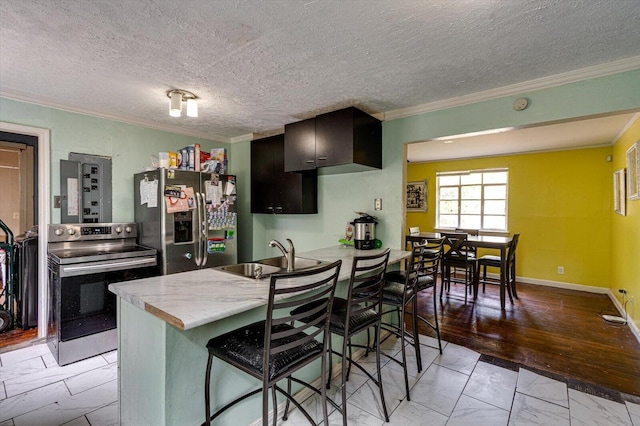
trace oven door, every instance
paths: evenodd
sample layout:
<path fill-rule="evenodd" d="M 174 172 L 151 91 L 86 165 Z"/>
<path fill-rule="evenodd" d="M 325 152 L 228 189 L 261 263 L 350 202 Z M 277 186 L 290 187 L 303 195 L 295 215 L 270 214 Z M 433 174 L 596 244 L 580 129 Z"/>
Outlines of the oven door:
<path fill-rule="evenodd" d="M 155 274 L 155 268 L 139 268 L 127 270 L 106 272 L 60 278 L 59 309 L 59 329 L 60 341 L 67 341 L 116 328 L 116 296 L 108 290 L 109 284 L 147 277 Z"/>
<path fill-rule="evenodd" d="M 112 350 L 117 349 L 116 318 L 116 296 L 108 290 L 108 284 L 158 275 L 154 256 L 147 262 L 138 262 L 136 267 L 129 261 L 123 262 L 129 265 L 131 269 L 124 266 L 121 270 L 114 266 L 119 262 L 110 260 L 108 268 L 95 268 L 95 265 L 83 264 L 60 265 L 49 258 L 49 285 L 50 305 L 47 335 L 47 342 L 58 364 L 64 365 Z M 146 263 L 150 266 L 140 266 Z"/>
<path fill-rule="evenodd" d="M 61 341 L 67 341 L 111 329 L 116 328 L 116 304 L 114 295 L 108 291 L 109 277 L 114 273 L 99 273 L 81 276 L 74 276 L 61 279 L 60 296 L 59 301 L 60 305 L 59 330 Z"/>

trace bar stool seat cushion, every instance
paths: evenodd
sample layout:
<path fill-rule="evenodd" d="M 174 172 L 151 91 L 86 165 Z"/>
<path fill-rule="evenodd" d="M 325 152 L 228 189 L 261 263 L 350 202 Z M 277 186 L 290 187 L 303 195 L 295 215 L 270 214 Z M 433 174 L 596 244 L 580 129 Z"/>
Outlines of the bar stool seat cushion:
<path fill-rule="evenodd" d="M 330 329 L 333 333 L 337 331 L 344 333 L 344 329 L 347 307 L 347 301 L 342 298 L 334 297 L 330 323 Z M 350 330 L 354 331 L 364 327 L 371 323 L 376 321 L 377 314 L 374 310 L 369 309 L 353 315 L 353 313 L 349 319 L 349 326 Z M 290 313 L 294 315 L 307 310 L 311 310 L 321 302 L 315 301 L 301 307 L 297 308 Z M 299 321 L 307 323 L 312 321 L 314 317 L 307 317 L 302 319 Z"/>
<path fill-rule="evenodd" d="M 500 256 L 492 255 L 484 255 L 478 259 L 478 262 L 484 264 L 488 264 L 489 266 L 493 266 L 500 267 L 501 263 L 501 259 Z"/>
<path fill-rule="evenodd" d="M 388 287 L 390 282 L 402 284 L 398 289 L 400 296 L 404 290 L 404 284 L 406 281 L 406 275 L 404 271 L 393 271 L 385 273 L 385 280 L 387 283 L 384 288 L 385 293 L 389 291 L 395 291 Z M 431 287 L 435 285 L 435 281 L 432 275 L 419 275 L 416 284 L 418 291 L 424 290 Z M 402 298 L 399 299 L 401 302 Z"/>
<path fill-rule="evenodd" d="M 403 303 L 404 295 L 404 283 L 400 283 L 391 281 L 386 281 L 385 279 L 385 284 L 383 288 L 383 304 L 387 304 L 398 305 Z M 407 289 L 407 299 L 413 295 L 413 289 Z"/>
<path fill-rule="evenodd" d="M 207 344 L 209 353 L 241 369 L 261 377 L 263 373 L 265 328 L 265 321 L 261 321 L 210 339 Z M 273 378 L 296 365 L 316 356 L 323 351 L 322 343 L 313 339 L 303 345 L 290 350 L 286 350 L 274 355 L 272 364 L 270 365 L 269 378 Z M 292 336 L 276 340 L 277 345 L 299 341 L 304 333 L 297 333 Z M 287 324 L 281 324 L 272 327 L 272 333 L 284 331 L 293 328 Z"/>

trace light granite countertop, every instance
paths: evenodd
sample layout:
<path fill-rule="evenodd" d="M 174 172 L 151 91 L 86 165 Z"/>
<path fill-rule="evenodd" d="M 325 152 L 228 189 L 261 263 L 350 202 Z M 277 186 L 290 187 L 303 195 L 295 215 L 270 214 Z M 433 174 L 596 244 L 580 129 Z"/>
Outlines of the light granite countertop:
<path fill-rule="evenodd" d="M 124 300 L 182 330 L 187 330 L 241 313 L 254 308 L 266 305 L 269 291 L 269 279 L 256 280 L 235 275 L 212 268 L 110 284 L 108 289 Z M 328 262 L 333 262 L 342 258 L 342 264 L 339 277 L 340 281 L 349 280 L 354 257 L 360 255 L 371 255 L 379 253 L 384 249 L 364 250 L 356 250 L 352 247 L 336 246 L 296 254 L 298 256 Z M 410 251 L 390 250 L 389 266 L 410 256 Z"/>

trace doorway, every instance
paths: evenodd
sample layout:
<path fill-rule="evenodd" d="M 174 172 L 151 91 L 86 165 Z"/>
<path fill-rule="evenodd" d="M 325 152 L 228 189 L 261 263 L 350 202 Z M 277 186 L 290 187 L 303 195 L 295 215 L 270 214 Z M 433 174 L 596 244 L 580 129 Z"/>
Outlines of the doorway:
<path fill-rule="evenodd" d="M 0 132 L 0 182 L 2 182 L 3 190 L 0 194 L 0 218 L 11 230 L 16 236 L 32 228 L 37 222 L 37 200 L 35 196 L 35 184 L 37 180 L 37 138 L 31 136 L 10 134 L 5 132 Z M 28 143 L 14 142 L 19 139 L 28 141 Z"/>
<path fill-rule="evenodd" d="M 14 296 L 10 299 L 13 303 L 14 322 L 12 329 L 4 330 L 0 338 L 0 348 L 28 343 L 37 336 L 37 297 L 37 281 L 35 260 L 37 261 L 37 203 L 36 193 L 37 171 L 37 137 L 6 132 L 0 132 L 0 179 L 3 189 L 0 193 L 0 219 L 9 229 L 16 244 L 13 255 L 15 278 L 11 280 Z M 7 255 L 2 252 L 4 263 L 1 267 L 3 272 L 0 278 L 2 288 L 6 289 L 9 284 L 6 261 Z M 8 303 L 6 293 L 1 303 Z M 3 232 L 0 239 L 9 237 Z"/>
<path fill-rule="evenodd" d="M 28 126 L 0 121 L 0 139 L 9 142 L 33 146 L 33 181 L 34 192 L 32 197 L 33 203 L 33 209 L 32 220 L 40 231 L 37 243 L 38 265 L 37 285 L 38 289 L 38 307 L 37 330 L 37 339 L 46 338 L 46 328 L 48 312 L 47 265 L 47 246 L 48 240 L 46 231 L 50 218 L 50 189 L 49 185 L 50 163 L 50 133 L 49 129 Z M 23 228 L 20 232 L 25 232 Z"/>

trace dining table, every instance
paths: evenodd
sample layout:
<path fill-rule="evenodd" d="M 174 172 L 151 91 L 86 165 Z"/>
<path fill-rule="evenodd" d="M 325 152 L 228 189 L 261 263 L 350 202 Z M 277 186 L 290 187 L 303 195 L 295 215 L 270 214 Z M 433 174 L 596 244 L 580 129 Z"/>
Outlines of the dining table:
<path fill-rule="evenodd" d="M 467 245 L 470 247 L 492 249 L 499 250 L 500 254 L 500 294 L 501 308 L 505 309 L 506 302 L 505 291 L 507 283 L 507 256 L 508 250 L 511 245 L 513 240 L 512 236 L 467 235 Z M 407 234 L 405 239 L 406 243 L 413 242 L 420 242 L 431 239 L 441 238 L 441 232 L 420 232 Z M 478 280 L 478 272 L 475 279 Z"/>

